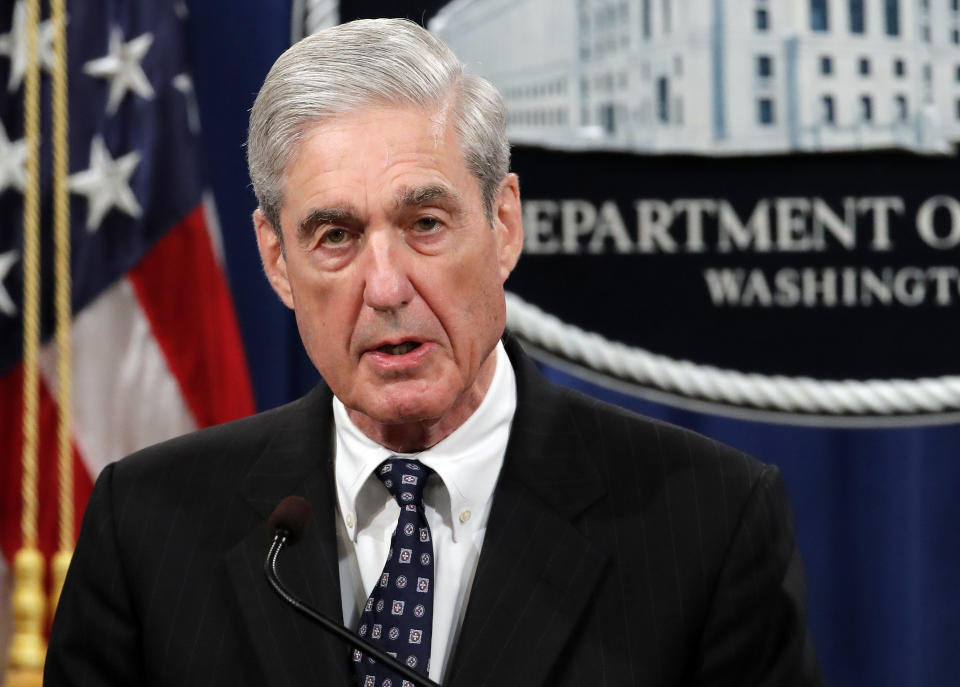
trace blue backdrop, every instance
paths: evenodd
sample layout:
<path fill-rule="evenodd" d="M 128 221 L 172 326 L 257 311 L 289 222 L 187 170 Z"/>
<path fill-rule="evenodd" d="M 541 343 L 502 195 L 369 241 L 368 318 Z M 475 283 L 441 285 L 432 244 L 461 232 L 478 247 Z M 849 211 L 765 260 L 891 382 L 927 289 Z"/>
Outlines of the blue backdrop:
<path fill-rule="evenodd" d="M 746 421 L 675 408 L 639 399 L 548 368 L 550 378 L 638 411 L 688 427 L 738 447 L 782 468 L 797 513 L 797 533 L 808 573 L 810 624 L 829 685 L 873 687 L 944 686 L 960 684 L 960 602 L 954 588 L 960 583 L 960 499 L 956 496 L 960 485 L 960 427 L 954 425 L 887 429 L 833 429 Z M 247 0 L 196 0 L 189 4 L 194 73 L 204 131 L 205 157 L 220 216 L 229 275 L 248 357 L 258 408 L 269 408 L 295 397 L 314 384 L 318 376 L 303 353 L 292 316 L 279 303 L 262 277 L 250 217 L 255 205 L 244 162 L 247 113 L 270 64 L 290 42 L 290 8 L 287 2 Z M 390 14 L 387 2 L 367 4 L 369 15 Z"/>

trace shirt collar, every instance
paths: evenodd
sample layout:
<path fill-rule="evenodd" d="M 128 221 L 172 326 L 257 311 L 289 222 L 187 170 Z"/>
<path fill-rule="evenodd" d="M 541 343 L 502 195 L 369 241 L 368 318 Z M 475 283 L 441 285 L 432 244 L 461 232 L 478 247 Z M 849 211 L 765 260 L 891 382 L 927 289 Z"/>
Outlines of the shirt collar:
<path fill-rule="evenodd" d="M 516 406 L 516 383 L 514 371 L 502 343 L 498 342 L 496 349 L 496 365 L 493 379 L 480 405 L 462 425 L 435 446 L 415 454 L 399 454 L 379 445 L 360 431 L 350 418 L 344 405 L 334 396 L 333 403 L 336 442 L 335 467 L 338 503 L 346 530 L 354 541 L 368 513 L 358 513 L 357 508 L 365 503 L 359 496 L 368 479 L 376 479 L 372 473 L 381 462 L 394 455 L 415 458 L 435 471 L 448 493 L 450 512 L 441 514 L 452 523 L 453 536 L 455 540 L 485 524 L 494 489 L 504 457 L 511 423 Z M 385 489 L 382 498 L 390 499 Z"/>

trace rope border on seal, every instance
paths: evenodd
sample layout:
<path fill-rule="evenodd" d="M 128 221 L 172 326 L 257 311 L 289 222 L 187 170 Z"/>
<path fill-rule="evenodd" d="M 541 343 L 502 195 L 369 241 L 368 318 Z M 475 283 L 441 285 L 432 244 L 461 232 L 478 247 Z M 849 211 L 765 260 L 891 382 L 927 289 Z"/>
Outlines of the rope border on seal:
<path fill-rule="evenodd" d="M 960 409 L 960 375 L 918 379 L 822 380 L 807 377 L 771 376 L 720 368 L 672 358 L 616 342 L 563 321 L 508 291 L 506 297 L 507 326 L 515 333 L 534 344 L 569 360 L 585 364 L 594 370 L 645 386 L 694 398 L 726 404 L 795 413 L 839 415 L 893 415 L 942 412 Z"/>

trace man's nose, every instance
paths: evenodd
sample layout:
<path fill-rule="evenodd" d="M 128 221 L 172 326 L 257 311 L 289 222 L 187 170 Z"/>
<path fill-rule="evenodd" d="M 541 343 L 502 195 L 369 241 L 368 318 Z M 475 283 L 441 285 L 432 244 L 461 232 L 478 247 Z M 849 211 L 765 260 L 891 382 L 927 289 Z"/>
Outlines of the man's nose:
<path fill-rule="evenodd" d="M 414 295 L 414 289 L 410 279 L 406 257 L 402 246 L 390 236 L 389 232 L 370 232 L 367 246 L 363 256 L 364 280 L 363 300 L 366 306 L 378 311 L 388 311 L 397 309 L 409 304 Z"/>

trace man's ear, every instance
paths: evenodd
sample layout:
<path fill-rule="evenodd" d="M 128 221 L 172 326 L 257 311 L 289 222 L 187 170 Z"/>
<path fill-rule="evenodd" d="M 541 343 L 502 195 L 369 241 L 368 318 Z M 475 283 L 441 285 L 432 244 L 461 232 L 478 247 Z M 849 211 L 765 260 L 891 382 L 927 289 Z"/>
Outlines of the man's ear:
<path fill-rule="evenodd" d="M 288 276 L 285 255 L 280 239 L 259 208 L 253 212 L 253 219 L 257 243 L 265 273 L 272 288 L 286 306 L 293 309 L 294 302 Z"/>
<path fill-rule="evenodd" d="M 509 172 L 504 178 L 494 202 L 494 228 L 497 233 L 501 279 L 505 281 L 517 263 L 523 246 L 523 233 L 521 205 L 519 191 L 519 181 L 517 175 Z"/>

